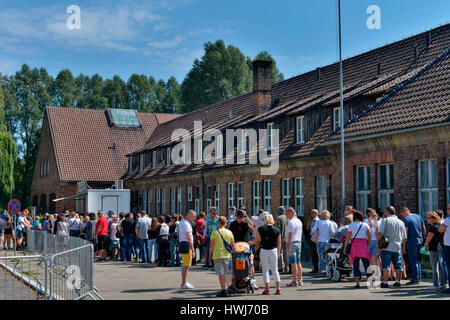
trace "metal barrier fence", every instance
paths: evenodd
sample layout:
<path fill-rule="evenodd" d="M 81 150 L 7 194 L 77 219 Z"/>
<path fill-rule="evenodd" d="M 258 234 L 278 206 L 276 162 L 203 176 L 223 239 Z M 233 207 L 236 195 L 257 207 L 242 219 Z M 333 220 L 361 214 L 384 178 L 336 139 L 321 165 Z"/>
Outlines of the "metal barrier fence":
<path fill-rule="evenodd" d="M 41 255 L 34 255 L 32 256 L 18 256 L 0 257 L 0 300 L 42 300 L 46 299 L 46 288 L 48 283 L 47 272 L 47 260 Z"/>
<path fill-rule="evenodd" d="M 89 297 L 94 300 L 97 298 L 102 299 L 93 283 L 93 267 L 94 263 L 93 250 L 93 244 L 83 239 L 75 237 L 54 235 L 43 231 L 27 230 L 27 246 L 24 254 L 31 253 L 35 255 L 18 255 L 11 257 L 0 257 L 0 278 L 5 278 L 0 281 L 0 299 L 18 299 L 17 293 L 21 296 L 25 296 L 40 299 L 60 300 L 81 299 Z M 16 283 L 21 282 L 21 287 Z"/>

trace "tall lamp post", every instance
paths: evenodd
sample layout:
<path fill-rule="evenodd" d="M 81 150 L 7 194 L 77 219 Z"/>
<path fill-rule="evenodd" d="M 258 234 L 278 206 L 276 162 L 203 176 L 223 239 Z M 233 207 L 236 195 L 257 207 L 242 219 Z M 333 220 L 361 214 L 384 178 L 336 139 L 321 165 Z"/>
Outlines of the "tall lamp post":
<path fill-rule="evenodd" d="M 345 203 L 345 181 L 344 158 L 344 130 L 343 121 L 344 117 L 343 106 L 343 79 L 342 56 L 342 46 L 341 23 L 341 0 L 338 0 L 338 6 L 339 40 L 339 62 L 340 84 L 340 112 L 339 110 L 340 118 L 340 129 L 341 151 L 341 219 L 344 215 Z"/>

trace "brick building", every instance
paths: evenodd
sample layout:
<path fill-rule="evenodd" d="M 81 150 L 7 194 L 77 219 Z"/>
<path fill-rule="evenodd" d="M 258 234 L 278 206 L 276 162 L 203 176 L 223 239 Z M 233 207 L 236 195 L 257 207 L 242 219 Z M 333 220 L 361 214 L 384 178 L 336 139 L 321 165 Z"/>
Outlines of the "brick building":
<path fill-rule="evenodd" d="M 176 212 L 184 212 L 188 209 L 205 210 L 214 205 L 223 214 L 230 205 L 245 205 L 251 213 L 263 208 L 275 212 L 278 205 L 293 206 L 300 215 L 308 214 L 312 208 L 327 209 L 338 215 L 341 210 L 339 115 L 339 64 L 335 63 L 271 85 L 270 78 L 270 63 L 256 60 L 253 64 L 254 84 L 252 92 L 193 111 L 158 126 L 143 146 L 129 154 L 129 168 L 122 178 L 132 191 L 132 207 L 148 211 L 154 215 Z M 368 207 L 383 208 L 388 205 L 407 206 L 413 211 L 422 213 L 444 207 L 450 200 L 450 24 L 431 30 L 347 59 L 343 61 L 344 89 L 345 177 L 346 202 L 362 210 Z M 173 164 L 169 156 L 176 144 L 170 140 L 174 130 L 182 128 L 191 134 L 195 132 L 194 121 L 202 121 L 203 133 L 212 128 L 220 130 L 224 135 L 220 139 L 216 136 L 210 145 L 217 143 L 214 155 L 219 160 L 225 157 L 226 129 L 242 129 L 236 136 L 236 153 L 245 152 L 246 164 L 194 163 L 199 144 L 191 141 L 191 162 L 187 161 L 185 151 L 180 152 L 185 164 Z M 275 175 L 261 175 L 261 165 L 248 163 L 252 149 L 245 134 L 247 129 L 269 129 L 264 141 L 270 146 L 274 128 L 279 130 L 279 172 Z"/>
<path fill-rule="evenodd" d="M 120 179 L 127 167 L 127 159 L 125 155 L 142 146 L 158 125 L 174 118 L 179 115 L 165 114 L 138 113 L 133 110 L 118 111 L 114 109 L 102 110 L 93 110 L 53 107 L 47 107 L 44 112 L 43 124 L 41 133 L 40 142 L 31 189 L 32 206 L 37 207 L 39 211 L 61 211 L 66 209 L 75 210 L 76 201 L 71 199 L 55 202 L 51 200 L 72 196 L 77 193 L 77 182 L 87 180 L 90 187 L 95 188 L 109 188 L 115 181 Z"/>
<path fill-rule="evenodd" d="M 334 63 L 274 84 L 270 80 L 270 62 L 253 61 L 253 91 L 173 118 L 160 115 L 138 114 L 142 128 L 119 128 L 112 125 L 109 111 L 91 111 L 60 108 L 47 108 L 45 116 L 32 190 L 33 203 L 43 207 L 48 205 L 47 199 L 76 193 L 75 181 L 87 180 L 91 183 L 109 183 L 120 178 L 131 191 L 131 208 L 148 210 L 152 215 L 185 211 L 192 208 L 198 211 L 214 206 L 223 214 L 229 206 L 245 205 L 251 213 L 263 208 L 274 213 L 279 205 L 293 206 L 300 215 L 308 214 L 312 208 L 329 209 L 336 217 L 341 211 L 339 116 L 339 63 Z M 368 207 L 383 208 L 388 205 L 407 206 L 413 211 L 422 213 L 444 207 L 450 202 L 450 23 L 344 60 L 345 192 L 346 203 L 363 210 Z M 261 175 L 262 165 L 253 163 L 249 160 L 255 153 L 254 144 L 261 139 L 272 153 L 277 149 L 275 128 L 279 131 L 279 169 L 276 175 Z M 208 133 L 208 129 L 216 129 L 225 135 L 213 135 L 210 143 L 199 144 L 192 140 L 177 154 L 184 158 L 183 164 L 174 164 L 170 155 L 178 145 L 170 137 L 178 128 L 189 134 Z M 227 164 L 228 150 L 226 146 L 231 140 L 236 143 L 234 160 L 241 156 L 245 159 L 245 164 Z M 216 163 L 195 163 L 211 144 L 215 146 L 213 154 Z M 47 160 L 50 165 L 50 176 L 40 174 Z M 235 129 L 235 136 L 226 137 L 226 129 Z M 195 124 L 202 121 L 202 131 L 197 130 Z M 253 141 L 251 129 L 255 129 L 258 136 Z M 262 134 L 258 129 L 267 129 L 267 135 Z M 101 127 L 99 133 L 90 129 Z"/>

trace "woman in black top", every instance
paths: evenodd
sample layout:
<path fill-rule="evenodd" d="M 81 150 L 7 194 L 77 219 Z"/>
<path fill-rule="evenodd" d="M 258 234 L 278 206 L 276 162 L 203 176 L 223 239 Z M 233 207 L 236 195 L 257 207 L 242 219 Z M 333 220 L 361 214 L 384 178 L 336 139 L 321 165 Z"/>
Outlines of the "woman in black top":
<path fill-rule="evenodd" d="M 278 259 L 280 258 L 281 242 L 281 233 L 279 229 L 274 226 L 274 220 L 272 214 L 266 214 L 263 219 L 264 225 L 257 230 L 256 238 L 249 245 L 257 244 L 260 241 L 260 260 L 262 264 L 262 269 L 265 286 L 265 290 L 263 291 L 263 295 L 269 295 L 269 269 L 272 273 L 276 284 L 276 294 L 281 295 L 280 284 L 280 278 L 278 270 Z"/>
<path fill-rule="evenodd" d="M 427 224 L 429 225 L 428 229 L 427 236 L 424 246 L 426 251 L 429 251 L 430 255 L 429 255 L 433 273 L 433 286 L 428 289 L 438 290 L 446 287 L 446 282 L 445 275 L 442 263 L 442 258 L 439 253 L 438 246 L 442 239 L 442 234 L 438 230 L 441 223 L 440 218 L 437 213 L 433 212 L 429 212 L 427 215 Z"/>

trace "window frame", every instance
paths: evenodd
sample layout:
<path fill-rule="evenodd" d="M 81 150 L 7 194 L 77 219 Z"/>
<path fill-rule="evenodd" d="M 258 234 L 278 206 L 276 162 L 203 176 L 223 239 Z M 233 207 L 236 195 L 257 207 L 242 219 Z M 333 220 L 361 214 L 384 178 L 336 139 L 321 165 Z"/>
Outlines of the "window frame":
<path fill-rule="evenodd" d="M 323 210 L 328 210 L 328 203 L 327 184 L 327 177 L 326 175 L 324 176 L 316 176 L 316 206 L 320 214 Z M 319 181 L 323 179 L 324 181 L 324 193 L 319 193 L 323 190 L 319 190 Z M 323 206 L 323 203 L 325 203 L 325 206 Z"/>
<path fill-rule="evenodd" d="M 341 125 L 340 114 L 340 107 L 335 107 L 337 108 L 333 108 L 333 130 L 335 130 L 339 129 Z M 336 116 L 336 110 L 337 112 L 337 118 Z M 337 119 L 337 122 L 336 120 Z"/>
<path fill-rule="evenodd" d="M 355 185 L 356 207 L 356 209 L 362 212 L 366 212 L 364 211 L 371 206 L 371 166 L 356 166 Z M 359 168 L 363 168 L 364 175 L 363 180 L 363 184 L 365 189 L 359 190 Z M 360 196 L 364 197 L 363 204 L 360 203 Z"/>
<path fill-rule="evenodd" d="M 170 188 L 170 214 L 176 213 L 176 188 Z"/>
<path fill-rule="evenodd" d="M 302 177 L 298 177 L 294 179 L 294 191 L 295 209 L 298 215 L 300 216 L 304 216 L 304 178 Z M 300 188 L 298 188 L 298 181 L 300 181 Z"/>
<path fill-rule="evenodd" d="M 216 184 L 218 185 L 215 185 L 215 190 L 213 190 L 214 203 L 214 207 L 216 207 L 217 213 L 218 214 L 220 214 L 220 184 Z"/>
<path fill-rule="evenodd" d="M 171 149 L 172 148 L 168 147 L 166 149 L 166 167 L 169 167 L 171 164 Z"/>
<path fill-rule="evenodd" d="M 238 182 L 237 185 L 237 208 L 241 208 L 240 207 L 245 205 L 244 202 L 245 197 L 244 190 L 244 182 Z M 240 187 L 241 185 L 242 196 L 239 196 Z"/>
<path fill-rule="evenodd" d="M 394 196 L 394 181 L 391 181 L 391 170 L 394 171 L 393 163 L 385 163 L 381 164 L 378 164 L 377 169 L 377 193 L 378 207 L 383 210 L 387 207 L 394 204 L 393 198 L 391 202 L 391 200 Z M 387 188 L 381 188 L 382 171 L 380 167 L 386 167 L 386 175 L 385 180 L 386 178 L 386 184 Z M 382 201 L 383 196 L 386 200 L 386 202 Z"/>
<path fill-rule="evenodd" d="M 164 189 L 161 189 L 161 214 L 164 215 L 166 214 L 166 189 L 162 188 Z"/>
<path fill-rule="evenodd" d="M 285 207 L 286 210 L 289 206 L 290 207 L 291 196 L 290 191 L 291 193 L 291 183 L 290 178 L 282 178 L 281 182 L 282 186 L 281 195 L 282 195 L 281 200 L 281 205 Z M 285 182 L 287 182 L 287 187 L 285 186 Z"/>
<path fill-rule="evenodd" d="M 423 217 L 425 217 L 427 212 L 432 211 L 438 209 L 439 202 L 438 173 L 438 164 L 437 159 L 426 159 L 418 161 L 418 188 L 419 214 Z M 431 182 L 433 177 L 432 178 L 433 172 L 431 164 L 434 163 L 436 167 L 436 178 L 435 182 L 436 187 L 432 187 L 428 186 L 424 187 L 421 187 L 422 178 L 421 169 L 422 168 L 421 163 L 426 163 L 424 162 L 428 163 L 427 167 L 428 175 L 428 181 Z M 429 207 L 422 211 L 422 201 L 423 203 L 422 193 L 427 193 L 429 198 Z M 436 201 L 435 206 L 433 206 L 433 197 L 434 193 Z"/>
<path fill-rule="evenodd" d="M 261 185 L 260 180 L 254 180 L 252 183 L 252 196 L 253 194 L 252 201 L 253 213 L 255 216 L 258 212 L 261 206 Z M 257 187 L 257 188 L 255 187 L 256 185 Z"/>
<path fill-rule="evenodd" d="M 234 206 L 234 183 L 229 183 L 227 184 L 228 202 L 228 208 Z M 230 185 L 231 187 L 231 195 L 230 192 Z"/>
<path fill-rule="evenodd" d="M 270 212 L 271 212 L 271 180 L 264 180 L 263 187 L 264 202 L 263 205 L 265 211 Z"/>
<path fill-rule="evenodd" d="M 298 116 L 296 119 L 296 142 L 297 144 L 301 144 L 305 142 L 305 116 Z M 302 125 L 300 126 L 299 127 L 299 122 Z M 301 120 L 300 122 L 298 121 Z"/>
<path fill-rule="evenodd" d="M 269 122 L 266 127 L 267 133 L 267 142 L 266 140 L 267 146 L 267 150 L 271 150 L 273 146 L 273 136 L 274 122 Z"/>
<path fill-rule="evenodd" d="M 161 189 L 157 188 L 159 189 L 156 189 L 156 209 L 155 213 L 157 216 L 161 215 Z"/>

